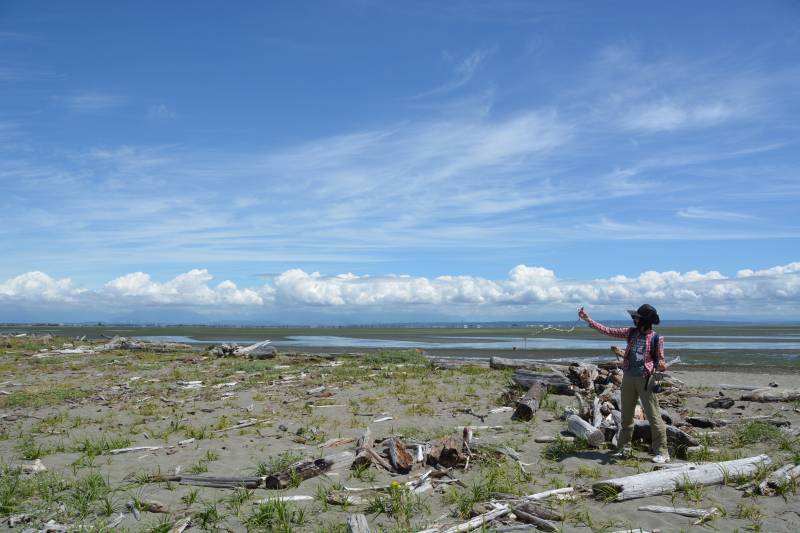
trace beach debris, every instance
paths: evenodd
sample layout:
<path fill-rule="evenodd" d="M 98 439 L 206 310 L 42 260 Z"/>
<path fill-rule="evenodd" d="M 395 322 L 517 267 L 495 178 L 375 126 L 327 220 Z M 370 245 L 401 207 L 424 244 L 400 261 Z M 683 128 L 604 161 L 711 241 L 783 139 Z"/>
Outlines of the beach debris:
<path fill-rule="evenodd" d="M 249 427 L 253 426 L 264 421 L 253 418 L 250 419 L 243 420 L 234 425 L 213 431 L 213 433 L 222 433 L 227 431 Z"/>
<path fill-rule="evenodd" d="M 219 357 L 244 357 L 252 359 L 263 359 L 274 358 L 277 354 L 277 349 L 271 345 L 271 340 L 268 339 L 248 346 L 241 346 L 235 343 L 225 343 L 218 345 L 212 345 L 207 350 L 207 354 Z"/>
<path fill-rule="evenodd" d="M 708 408 L 727 409 L 732 408 L 735 402 L 733 399 L 726 397 L 722 397 L 707 403 L 706 406 Z"/>
<path fill-rule="evenodd" d="M 538 501 L 547 499 L 553 496 L 564 496 L 572 494 L 574 491 L 574 487 L 562 487 L 564 488 L 553 489 L 546 491 L 525 496 L 522 497 L 523 500 L 531 500 Z"/>
<path fill-rule="evenodd" d="M 202 476 L 191 476 L 173 476 L 168 479 L 171 481 L 177 481 L 182 485 L 200 486 L 204 487 L 234 489 L 237 488 L 254 489 L 260 487 L 264 481 L 264 477 L 224 477 Z"/>
<path fill-rule="evenodd" d="M 370 428 L 368 426 L 357 442 L 356 455 L 351 465 L 351 469 L 363 468 L 370 465 L 375 462 L 389 472 L 393 471 L 392 465 L 376 451 L 373 446 L 374 443 Z"/>
<path fill-rule="evenodd" d="M 332 438 L 320 444 L 316 447 L 321 448 L 325 448 L 334 447 L 342 445 L 351 443 L 356 440 L 352 438 Z"/>
<path fill-rule="evenodd" d="M 306 495 L 286 495 L 284 496 L 273 496 L 263 499 L 254 501 L 253 504 L 264 504 L 272 502 L 292 502 L 313 501 L 315 497 Z"/>
<path fill-rule="evenodd" d="M 176 382 L 176 383 L 180 389 L 188 390 L 204 388 L 205 386 L 201 380 L 187 381 L 180 380 Z"/>
<path fill-rule="evenodd" d="M 603 432 L 576 414 L 572 414 L 566 417 L 568 431 L 576 437 L 585 439 L 590 446 L 597 447 L 605 441 L 605 436 Z"/>
<path fill-rule="evenodd" d="M 175 523 L 175 525 L 170 529 L 168 533 L 181 533 L 191 526 L 192 517 L 190 516 L 182 519 Z"/>
<path fill-rule="evenodd" d="M 511 417 L 512 420 L 519 420 L 528 421 L 532 419 L 539 407 L 541 401 L 547 390 L 547 384 L 543 381 L 533 381 L 525 395 L 517 401 L 515 410 Z"/>
<path fill-rule="evenodd" d="M 377 423 L 386 421 L 393 420 L 393 417 L 391 416 L 383 416 L 373 420 L 373 423 Z"/>
<path fill-rule="evenodd" d="M 354 456 L 353 452 L 346 451 L 327 456 L 319 459 L 302 461 L 295 463 L 282 472 L 276 473 L 266 477 L 264 481 L 264 486 L 268 489 L 285 489 L 289 487 L 295 479 L 306 480 L 320 475 L 324 473 L 338 468 L 346 464 L 352 463 Z"/>
<path fill-rule="evenodd" d="M 548 392 L 558 394 L 573 395 L 573 385 L 567 377 L 559 373 L 545 373 L 537 372 L 521 369 L 516 369 L 512 375 L 512 381 L 517 385 L 525 389 L 529 389 L 534 382 L 542 382 L 546 383 Z"/>
<path fill-rule="evenodd" d="M 770 474 L 765 480 L 760 483 L 759 488 L 760 494 L 767 496 L 774 496 L 781 488 L 793 483 L 800 479 L 800 466 L 790 463 L 779 468 Z"/>
<path fill-rule="evenodd" d="M 386 442 L 390 461 L 390 462 L 395 471 L 402 474 L 406 474 L 409 473 L 414 464 L 414 459 L 408 452 L 405 445 L 399 437 L 389 438 Z"/>
<path fill-rule="evenodd" d="M 559 440 L 565 442 L 574 442 L 574 437 L 570 436 L 554 436 L 546 435 L 544 436 L 538 436 L 534 438 L 534 442 L 539 443 L 550 443 L 555 442 Z"/>
<path fill-rule="evenodd" d="M 135 520 L 139 521 L 141 518 L 140 512 L 136 503 L 134 500 L 130 500 L 126 503 L 126 507 L 131 513 L 135 519 Z"/>
<path fill-rule="evenodd" d="M 156 451 L 165 448 L 162 446 L 136 446 L 138 447 L 133 447 L 113 449 L 106 451 L 105 454 L 110 455 L 116 455 L 126 453 L 146 451 Z"/>
<path fill-rule="evenodd" d="M 486 512 L 475 517 L 464 523 L 442 530 L 442 533 L 459 533 L 471 531 L 485 526 L 497 518 L 507 515 L 511 512 L 510 506 L 503 504 L 496 504 L 495 508 L 490 511 Z"/>
<path fill-rule="evenodd" d="M 115 350 L 147 351 L 154 352 L 171 352 L 176 351 L 191 350 L 191 346 L 185 343 L 165 342 L 151 342 L 127 337 L 115 336 L 108 343 L 98 346 L 93 350 L 99 352 Z"/>
<path fill-rule="evenodd" d="M 33 463 L 28 463 L 20 465 L 19 470 L 24 474 L 36 474 L 47 471 L 47 467 L 42 463 L 41 459 L 36 458 Z"/>
<path fill-rule="evenodd" d="M 462 464 L 466 464 L 467 457 L 463 454 L 463 442 L 453 437 L 445 437 L 433 442 L 427 460 L 428 464 L 432 466 L 440 465 L 446 468 L 454 467 Z"/>
<path fill-rule="evenodd" d="M 349 533 L 370 533 L 370 531 L 367 519 L 365 515 L 361 513 L 350 514 L 347 520 L 347 525 Z"/>
<path fill-rule="evenodd" d="M 743 401 L 768 402 L 788 402 L 800 400 L 800 390 L 796 389 L 785 389 L 761 388 L 742 395 L 740 399 Z"/>
<path fill-rule="evenodd" d="M 529 511 L 536 509 L 531 507 L 534 504 L 528 503 L 520 505 L 513 508 L 513 512 L 517 520 L 525 523 L 534 525 L 538 530 L 550 532 L 558 531 L 558 528 L 549 520 L 541 517 L 537 514 L 532 513 Z"/>
<path fill-rule="evenodd" d="M 170 512 L 166 505 L 156 500 L 143 500 L 139 502 L 139 507 L 146 512 L 155 513 L 167 514 Z"/>
<path fill-rule="evenodd" d="M 595 496 L 606 501 L 623 501 L 638 498 L 672 493 L 683 484 L 690 483 L 702 485 L 713 485 L 722 483 L 725 479 L 736 478 L 746 478 L 755 476 L 760 469 L 770 465 L 772 460 L 766 455 L 760 455 L 743 459 L 698 465 L 692 465 L 655 471 L 601 481 L 593 484 L 592 489 Z"/>

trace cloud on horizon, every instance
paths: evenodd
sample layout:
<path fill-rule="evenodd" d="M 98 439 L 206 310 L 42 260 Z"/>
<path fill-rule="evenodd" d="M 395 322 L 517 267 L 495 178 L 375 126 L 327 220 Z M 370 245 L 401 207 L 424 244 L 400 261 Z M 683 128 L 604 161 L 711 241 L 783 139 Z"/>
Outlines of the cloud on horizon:
<path fill-rule="evenodd" d="M 0 283 L 0 309 L 20 303 L 72 306 L 94 306 L 103 309 L 167 306 L 213 310 L 221 316 L 237 308 L 263 309 L 277 307 L 358 310 L 422 307 L 468 310 L 477 318 L 533 307 L 538 312 L 560 313 L 580 305 L 596 308 L 637 304 L 645 301 L 684 313 L 713 311 L 716 317 L 765 314 L 758 307 L 769 300 L 771 311 L 797 310 L 800 293 L 800 261 L 761 270 L 743 269 L 730 277 L 716 271 L 663 272 L 647 271 L 635 277 L 617 276 L 603 279 L 573 280 L 559 278 L 553 270 L 536 266 L 519 265 L 510 270 L 506 279 L 492 280 L 479 277 L 448 275 L 431 278 L 400 275 L 382 276 L 359 276 L 351 273 L 328 275 L 296 269 L 287 270 L 260 287 L 240 288 L 229 279 L 212 286 L 213 277 L 206 269 L 195 269 L 163 282 L 154 281 L 147 273 L 136 272 L 120 276 L 93 290 L 77 286 L 70 278 L 56 279 L 42 272 L 28 272 Z"/>

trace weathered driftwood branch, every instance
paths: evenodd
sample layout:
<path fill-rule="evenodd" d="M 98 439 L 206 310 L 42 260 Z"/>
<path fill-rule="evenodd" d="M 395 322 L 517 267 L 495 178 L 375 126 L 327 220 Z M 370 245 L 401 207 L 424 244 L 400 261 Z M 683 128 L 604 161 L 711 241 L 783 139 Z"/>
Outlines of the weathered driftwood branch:
<path fill-rule="evenodd" d="M 495 509 L 477 516 L 466 522 L 452 527 L 441 532 L 444 533 L 460 533 L 474 530 L 483 526 L 494 520 L 511 512 L 510 506 L 504 505 L 500 505 Z"/>
<path fill-rule="evenodd" d="M 524 500 L 537 500 L 535 501 L 543 500 L 552 496 L 556 496 L 569 494 L 575 491 L 573 487 L 563 487 L 565 488 L 553 489 L 542 492 L 529 495 L 523 497 Z"/>
<path fill-rule="evenodd" d="M 759 486 L 759 491 L 762 495 L 769 496 L 774 496 L 781 487 L 794 482 L 800 479 L 800 465 L 788 464 L 771 473 Z"/>
<path fill-rule="evenodd" d="M 370 533 L 370 529 L 365 515 L 360 513 L 352 514 L 348 517 L 347 522 L 348 529 L 349 533 Z"/>
<path fill-rule="evenodd" d="M 800 390 L 796 390 L 767 388 L 754 390 L 741 396 L 741 401 L 772 402 L 787 402 L 800 400 Z"/>
<path fill-rule="evenodd" d="M 667 425 L 666 428 L 668 443 L 674 447 L 681 449 L 700 445 L 699 441 L 691 435 L 671 425 Z M 646 442 L 651 442 L 652 435 L 649 422 L 646 420 L 634 420 L 634 426 L 633 439 L 638 440 L 642 440 Z"/>
<path fill-rule="evenodd" d="M 547 384 L 541 381 L 534 381 L 531 385 L 528 391 L 521 399 L 517 401 L 516 409 L 512 416 L 512 420 L 519 420 L 528 421 L 532 419 L 539 407 L 540 403 L 546 392 L 547 388 Z"/>
<path fill-rule="evenodd" d="M 667 513 L 676 514 L 692 518 L 697 518 L 706 519 L 720 511 L 716 507 L 708 509 L 675 507 L 651 505 L 637 507 L 639 511 L 645 511 L 657 513 Z"/>
<path fill-rule="evenodd" d="M 551 509 L 542 504 L 532 501 L 527 501 L 513 508 L 515 514 L 519 509 L 527 513 L 538 517 L 545 520 L 554 521 L 564 521 L 564 515 Z"/>
<path fill-rule="evenodd" d="M 543 531 L 552 532 L 558 531 L 557 527 L 549 521 L 526 511 L 526 510 L 520 506 L 513 509 L 513 512 L 517 519 L 522 522 L 534 525 L 538 529 Z"/>
<path fill-rule="evenodd" d="M 172 477 L 171 480 L 177 481 L 183 485 L 199 486 L 217 488 L 226 488 L 231 489 L 240 488 L 252 489 L 257 488 L 262 485 L 263 477 L 223 477 L 201 476 L 186 476 L 182 475 Z"/>
<path fill-rule="evenodd" d="M 528 389 L 534 382 L 539 381 L 544 382 L 547 386 L 549 392 L 557 394 L 573 395 L 573 388 L 569 379 L 562 374 L 534 372 L 522 369 L 517 369 L 512 376 L 512 381 L 519 386 Z"/>
<path fill-rule="evenodd" d="M 489 359 L 489 366 L 493 369 L 526 369 L 535 371 L 541 369 L 547 365 L 530 359 L 515 359 L 493 356 Z"/>
<path fill-rule="evenodd" d="M 291 465 L 287 470 L 266 477 L 264 486 L 268 489 L 284 489 L 289 487 L 294 479 L 299 478 L 303 480 L 318 476 L 330 470 L 343 466 L 348 463 L 351 463 L 354 458 L 354 453 L 345 451 L 315 460 L 301 461 Z"/>
<path fill-rule="evenodd" d="M 712 485 L 722 483 L 726 478 L 751 477 L 757 473 L 758 469 L 769 465 L 772 461 L 766 454 L 743 459 L 656 471 L 602 481 L 592 485 L 593 492 L 598 497 L 615 501 L 622 501 L 637 498 L 666 494 L 674 491 L 684 484 Z"/>
<path fill-rule="evenodd" d="M 568 431 L 579 438 L 584 438 L 590 446 L 597 447 L 605 441 L 604 433 L 578 416 L 573 414 L 567 417 Z"/>

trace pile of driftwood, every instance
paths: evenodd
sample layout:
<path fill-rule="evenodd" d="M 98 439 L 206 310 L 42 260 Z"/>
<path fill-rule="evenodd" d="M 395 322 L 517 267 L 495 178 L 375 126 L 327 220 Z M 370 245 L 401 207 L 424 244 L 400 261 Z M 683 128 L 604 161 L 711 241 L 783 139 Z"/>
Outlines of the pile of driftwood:
<path fill-rule="evenodd" d="M 266 340 L 247 346 L 241 346 L 235 343 L 225 343 L 218 345 L 212 345 L 207 350 L 207 354 L 219 357 L 244 357 L 254 359 L 261 359 L 274 358 L 277 354 L 276 348 L 270 344 L 272 340 Z"/>
<path fill-rule="evenodd" d="M 519 361 L 509 361 L 494 357 L 490 363 L 494 367 L 512 366 L 515 370 L 512 376 L 513 383 L 528 391 L 517 402 L 512 418 L 519 420 L 529 420 L 534 416 L 546 394 L 569 395 L 576 399 L 576 407 L 566 408 L 564 415 L 569 433 L 584 440 L 592 447 L 597 447 L 606 442 L 616 445 L 621 427 L 621 395 L 622 371 L 620 362 L 609 362 L 597 364 L 575 362 L 569 365 L 549 365 L 551 372 L 525 369 Z M 676 426 L 687 423 L 676 413 L 664 408 L 661 415 L 666 424 L 669 445 L 681 453 L 699 445 L 698 439 Z M 635 416 L 634 440 L 651 441 L 650 423 L 645 419 L 641 407 L 637 406 Z M 664 377 L 660 381 L 663 395 L 679 391 L 682 384 L 677 380 Z M 539 365 L 524 365 L 535 368 L 543 366 Z"/>

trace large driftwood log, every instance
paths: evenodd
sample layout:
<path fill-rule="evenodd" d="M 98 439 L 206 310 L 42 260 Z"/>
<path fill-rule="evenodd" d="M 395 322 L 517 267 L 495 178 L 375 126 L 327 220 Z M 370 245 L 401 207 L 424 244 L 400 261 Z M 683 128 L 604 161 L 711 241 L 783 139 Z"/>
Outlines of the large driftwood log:
<path fill-rule="evenodd" d="M 487 524 L 493 520 L 507 514 L 512 511 L 508 505 L 499 505 L 496 509 L 477 516 L 466 522 L 452 527 L 445 530 L 441 533 L 460 533 L 474 530 Z"/>
<path fill-rule="evenodd" d="M 293 479 L 299 478 L 303 480 L 318 476 L 326 472 L 352 462 L 354 458 L 354 453 L 345 451 L 315 460 L 301 461 L 292 465 L 285 471 L 275 474 L 266 477 L 265 486 L 268 489 L 287 489 L 291 484 Z"/>
<path fill-rule="evenodd" d="M 529 359 L 515 359 L 493 356 L 490 359 L 489 364 L 490 368 L 497 369 L 526 369 L 535 371 L 547 367 L 544 363 Z"/>
<path fill-rule="evenodd" d="M 768 496 L 772 496 L 776 494 L 779 488 L 800 479 L 800 465 L 788 464 L 771 473 L 759 486 L 759 492 L 763 495 Z"/>
<path fill-rule="evenodd" d="M 546 383 L 539 381 L 535 381 L 530 387 L 527 393 L 517 402 L 515 411 L 512 416 L 512 420 L 521 420 L 528 421 L 532 419 L 539 407 L 540 403 L 546 392 L 547 388 Z"/>
<path fill-rule="evenodd" d="M 568 431 L 577 437 L 585 439 L 590 446 L 596 447 L 605 441 L 604 433 L 578 416 L 573 414 L 567 417 Z"/>
<path fill-rule="evenodd" d="M 351 514 L 348 518 L 347 522 L 348 528 L 349 533 L 370 533 L 369 525 L 365 515 L 360 513 L 355 514 Z"/>
<path fill-rule="evenodd" d="M 519 386 L 528 389 L 534 382 L 539 381 L 546 383 L 549 392 L 557 394 L 573 395 L 572 385 L 569 379 L 562 374 L 534 372 L 522 369 L 517 369 L 512 376 L 512 381 Z"/>
<path fill-rule="evenodd" d="M 741 396 L 741 401 L 772 402 L 787 402 L 800 400 L 800 390 L 796 390 L 767 388 L 762 388 L 746 393 Z"/>
<path fill-rule="evenodd" d="M 551 509 L 542 504 L 532 501 L 528 501 L 513 507 L 515 514 L 519 509 L 527 513 L 549 521 L 564 521 L 564 515 Z"/>
<path fill-rule="evenodd" d="M 447 468 L 453 467 L 462 464 L 466 461 L 466 457 L 462 453 L 462 447 L 463 443 L 459 440 L 451 437 L 446 437 L 434 442 L 431 447 L 431 450 L 428 456 L 428 464 L 434 466 L 438 464 Z"/>
<path fill-rule="evenodd" d="M 569 375 L 573 382 L 583 390 L 594 389 L 594 383 L 598 376 L 599 371 L 597 365 L 586 363 L 573 363 L 569 368 Z"/>
<path fill-rule="evenodd" d="M 666 428 L 668 443 L 672 446 L 679 449 L 686 448 L 699 445 L 699 441 L 691 435 L 671 425 L 667 425 Z M 645 420 L 634 420 L 634 426 L 633 439 L 640 440 L 647 442 L 651 442 L 652 435 L 649 422 Z"/>
<path fill-rule="evenodd" d="M 743 459 L 655 471 L 597 482 L 592 485 L 593 493 L 600 498 L 615 501 L 621 501 L 644 497 L 654 496 L 671 493 L 684 484 L 712 485 L 722 483 L 725 479 L 755 476 L 759 469 L 769 465 L 772 461 L 766 454 Z"/>
<path fill-rule="evenodd" d="M 409 473 L 414 464 L 414 459 L 406 449 L 406 446 L 399 437 L 389 438 L 386 443 L 391 464 L 396 472 L 403 474 Z"/>
<path fill-rule="evenodd" d="M 514 508 L 513 512 L 519 521 L 534 525 L 538 530 L 550 532 L 558 531 L 557 527 L 549 521 L 533 514 L 529 513 L 524 509 L 520 508 Z"/>

